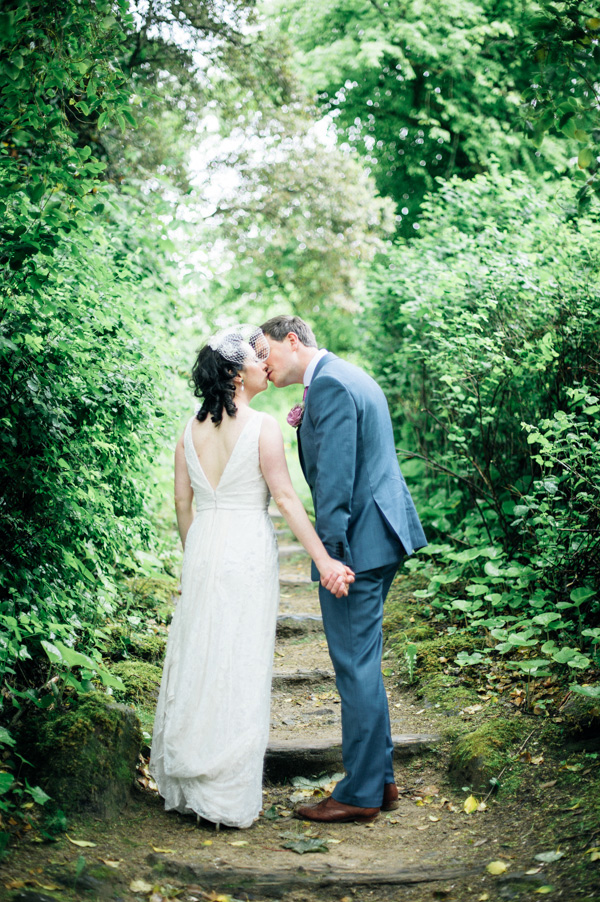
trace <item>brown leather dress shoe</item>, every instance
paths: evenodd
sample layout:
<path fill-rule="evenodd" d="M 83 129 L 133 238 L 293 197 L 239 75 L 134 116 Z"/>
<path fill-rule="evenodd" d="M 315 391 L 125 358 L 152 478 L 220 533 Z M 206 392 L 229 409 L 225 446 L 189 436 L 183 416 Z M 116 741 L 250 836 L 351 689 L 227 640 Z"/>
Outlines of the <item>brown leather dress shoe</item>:
<path fill-rule="evenodd" d="M 295 811 L 295 815 L 303 819 L 326 823 L 345 822 L 355 822 L 368 823 L 374 820 L 379 814 L 381 808 L 371 808 L 347 805 L 336 800 L 332 797 L 328 797 L 315 805 L 298 807 Z"/>
<path fill-rule="evenodd" d="M 397 787 L 395 783 L 388 783 L 384 785 L 383 802 L 382 800 L 381 810 L 386 811 L 396 810 L 399 806 L 398 799 L 399 795 Z"/>

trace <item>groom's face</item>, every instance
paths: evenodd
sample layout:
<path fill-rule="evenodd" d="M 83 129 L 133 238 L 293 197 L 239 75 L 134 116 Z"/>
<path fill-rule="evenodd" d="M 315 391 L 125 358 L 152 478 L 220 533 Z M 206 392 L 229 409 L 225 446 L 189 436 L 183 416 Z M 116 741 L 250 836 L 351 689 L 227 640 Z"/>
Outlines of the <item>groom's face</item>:
<path fill-rule="evenodd" d="M 294 350 L 293 343 L 287 335 L 284 340 L 280 342 L 267 335 L 266 339 L 269 345 L 270 351 L 266 364 L 268 380 L 278 387 L 282 387 L 299 382 L 296 372 L 297 366 L 297 355 Z"/>

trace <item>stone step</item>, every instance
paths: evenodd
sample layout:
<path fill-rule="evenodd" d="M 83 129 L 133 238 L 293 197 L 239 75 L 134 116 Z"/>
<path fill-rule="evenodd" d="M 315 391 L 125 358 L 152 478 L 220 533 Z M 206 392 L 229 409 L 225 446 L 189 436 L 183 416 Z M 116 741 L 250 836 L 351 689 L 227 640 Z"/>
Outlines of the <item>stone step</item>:
<path fill-rule="evenodd" d="M 267 779 L 275 783 L 296 776 L 314 776 L 329 772 L 333 773 L 343 771 L 341 741 L 341 735 L 325 736 L 321 739 L 303 740 L 296 737 L 270 741 L 265 755 L 264 772 Z M 394 760 L 399 761 L 429 749 L 439 741 L 441 737 L 435 734 L 400 734 L 392 737 L 394 745 Z"/>
<path fill-rule="evenodd" d="M 330 866 L 308 865 L 264 868 L 232 866 L 228 864 L 210 869 L 204 857 L 188 855 L 184 861 L 166 854 L 153 852 L 145 860 L 161 875 L 174 876 L 188 883 L 197 882 L 202 889 L 230 893 L 240 898 L 266 898 L 280 899 L 291 891 L 303 891 L 302 898 L 317 898 L 312 894 L 319 890 L 319 897 L 338 898 L 344 890 L 354 893 L 354 888 L 361 886 L 370 889 L 369 896 L 376 887 L 405 886 L 443 881 L 448 882 L 466 876 L 477 875 L 484 872 L 484 864 L 468 865 L 453 861 L 454 867 L 442 867 L 434 865 L 416 865 L 383 870 L 357 870 L 349 868 L 332 870 Z M 333 889 L 333 896 L 327 893 Z"/>
<path fill-rule="evenodd" d="M 273 691 L 284 691 L 288 692 L 300 687 L 320 686 L 335 683 L 335 675 L 333 670 L 287 671 L 276 669 L 273 671 L 272 684 Z"/>
<path fill-rule="evenodd" d="M 312 580 L 308 577 L 296 576 L 292 577 L 288 576 L 284 577 L 280 576 L 279 581 L 280 587 L 291 588 L 312 588 L 317 589 L 318 583 Z"/>
<path fill-rule="evenodd" d="M 306 614 L 282 614 L 278 616 L 276 630 L 277 638 L 282 639 L 301 637 L 313 633 L 323 632 L 322 617 L 318 615 Z"/>
<path fill-rule="evenodd" d="M 306 553 L 303 547 L 299 544 L 295 543 L 296 544 L 282 545 L 278 545 L 278 554 L 280 559 L 292 557 L 302 555 L 306 556 Z"/>

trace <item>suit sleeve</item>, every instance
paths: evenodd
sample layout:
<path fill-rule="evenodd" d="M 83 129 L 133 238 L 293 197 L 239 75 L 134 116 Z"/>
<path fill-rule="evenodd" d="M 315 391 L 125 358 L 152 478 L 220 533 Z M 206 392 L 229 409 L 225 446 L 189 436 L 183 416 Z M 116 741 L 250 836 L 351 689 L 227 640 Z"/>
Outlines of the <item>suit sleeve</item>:
<path fill-rule="evenodd" d="M 352 562 L 347 533 L 351 513 L 356 467 L 358 424 L 357 409 L 352 396 L 342 382 L 324 374 L 315 379 L 310 389 L 310 418 L 313 425 L 316 454 L 316 479 L 313 488 L 317 532 L 329 554 L 352 567 Z"/>

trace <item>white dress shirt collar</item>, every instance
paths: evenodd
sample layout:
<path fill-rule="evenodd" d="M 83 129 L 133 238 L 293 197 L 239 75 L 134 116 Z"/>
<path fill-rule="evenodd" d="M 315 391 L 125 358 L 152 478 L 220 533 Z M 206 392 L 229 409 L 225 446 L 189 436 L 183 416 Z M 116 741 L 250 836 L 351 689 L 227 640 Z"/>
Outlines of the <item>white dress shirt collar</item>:
<path fill-rule="evenodd" d="M 329 352 L 324 348 L 319 350 L 317 354 L 312 358 L 305 371 L 303 379 L 303 383 L 306 388 L 308 388 L 312 380 L 318 362 Z"/>

